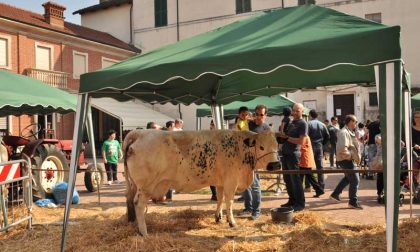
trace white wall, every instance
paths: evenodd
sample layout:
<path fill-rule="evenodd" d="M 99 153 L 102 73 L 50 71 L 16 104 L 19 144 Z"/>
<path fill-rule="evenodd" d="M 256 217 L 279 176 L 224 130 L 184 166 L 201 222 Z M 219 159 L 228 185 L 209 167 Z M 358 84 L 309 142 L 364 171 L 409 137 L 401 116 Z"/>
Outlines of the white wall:
<path fill-rule="evenodd" d="M 415 87 L 420 88 L 420 47 L 417 45 L 420 38 L 420 31 L 418 25 L 420 22 L 420 17 L 419 13 L 420 9 L 420 0 L 376 0 L 372 1 L 362 0 L 359 2 L 353 1 L 349 4 L 342 4 L 347 1 L 331 0 L 317 0 L 317 4 L 328 4 L 332 2 L 343 3 L 331 6 L 329 4 L 328 7 L 339 11 L 364 18 L 366 14 L 376 13 L 380 12 L 382 17 L 382 23 L 389 26 L 397 25 L 401 26 L 401 37 L 402 57 L 405 63 L 405 67 L 411 74 L 412 86 Z"/>
<path fill-rule="evenodd" d="M 277 0 L 255 0 L 251 2 L 251 7 L 253 12 L 236 15 L 236 1 L 216 0 L 209 1 L 207 0 L 183 0 L 179 2 L 179 30 L 180 40 L 188 38 L 198 34 L 212 30 L 216 28 L 253 15 L 256 11 L 264 9 L 276 8 L 281 7 L 281 1 Z M 133 24 L 135 45 L 142 49 L 145 52 L 173 43 L 177 42 L 177 29 L 176 24 L 177 20 L 176 5 L 176 1 L 168 1 L 168 26 L 155 28 L 154 9 L 154 1 L 133 0 Z"/>
<path fill-rule="evenodd" d="M 84 26 L 101 31 L 109 33 L 115 37 L 127 43 L 131 42 L 130 41 L 130 5 L 127 4 L 116 7 L 110 8 L 95 12 L 91 12 L 81 15 L 81 22 L 82 26 Z"/>

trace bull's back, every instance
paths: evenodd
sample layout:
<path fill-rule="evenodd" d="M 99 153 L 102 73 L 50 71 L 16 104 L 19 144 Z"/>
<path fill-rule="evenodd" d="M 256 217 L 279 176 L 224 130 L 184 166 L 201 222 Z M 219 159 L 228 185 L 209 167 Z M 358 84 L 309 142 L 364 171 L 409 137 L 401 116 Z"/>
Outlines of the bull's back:
<path fill-rule="evenodd" d="M 248 173 L 252 172 L 249 168 L 245 167 L 240 157 L 243 137 L 248 135 L 244 132 L 224 131 L 207 131 L 191 132 L 187 131 L 173 132 L 169 132 L 148 130 L 130 132 L 126 137 L 123 146 L 127 153 L 126 158 L 127 166 L 132 177 L 137 183 L 151 190 L 160 185 L 164 184 L 181 191 L 187 192 L 199 189 L 210 184 L 215 185 L 222 184 L 227 177 L 240 179 L 244 176 L 248 177 L 244 172 Z"/>

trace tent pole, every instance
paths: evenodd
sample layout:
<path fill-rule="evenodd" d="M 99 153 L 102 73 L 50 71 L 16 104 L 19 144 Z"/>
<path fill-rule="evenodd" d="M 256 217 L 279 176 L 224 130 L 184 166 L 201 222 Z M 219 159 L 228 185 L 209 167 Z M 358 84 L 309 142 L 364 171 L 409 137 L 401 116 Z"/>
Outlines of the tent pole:
<path fill-rule="evenodd" d="M 410 218 L 412 218 L 413 211 L 412 207 L 413 181 L 412 160 L 413 160 L 412 154 L 412 150 L 411 119 L 411 114 L 412 116 L 411 107 L 411 93 L 409 90 L 405 90 L 403 98 L 404 98 L 404 123 L 405 137 L 404 142 L 405 140 L 407 155 L 406 153 L 407 159 L 407 166 L 409 176 L 410 194 Z"/>
<path fill-rule="evenodd" d="M 87 108 L 88 94 L 79 94 L 78 97 L 77 107 L 75 119 L 75 123 L 73 137 L 73 143 L 71 155 L 71 160 L 70 164 L 69 177 L 68 187 L 65 206 L 63 225 L 61 245 L 61 252 L 64 252 L 65 248 L 67 227 L 70 211 L 70 207 L 72 202 L 72 198 L 75 185 L 77 166 L 79 159 L 79 152 L 80 154 L 83 127 L 85 123 Z"/>
<path fill-rule="evenodd" d="M 395 252 L 397 248 L 398 222 L 399 200 L 399 194 L 400 164 L 401 142 L 400 144 L 401 134 L 401 119 L 402 109 L 401 102 L 402 98 L 401 69 L 401 61 L 389 63 L 374 66 L 375 72 L 376 82 L 379 86 L 380 94 L 379 104 L 380 110 L 381 129 L 383 140 L 383 155 L 384 173 L 386 204 L 386 230 L 387 252 Z"/>
<path fill-rule="evenodd" d="M 212 116 L 214 119 L 215 125 L 217 130 L 218 129 L 222 129 L 223 122 L 223 118 L 221 118 L 220 110 L 220 106 L 216 104 L 212 104 L 211 106 Z"/>
<path fill-rule="evenodd" d="M 95 178 L 95 180 L 98 186 L 97 192 L 98 196 L 98 202 L 99 206 L 101 202 L 100 193 L 100 183 L 99 176 L 95 175 L 96 174 L 92 172 L 99 172 L 97 161 L 95 143 L 93 128 L 93 122 L 92 115 L 90 97 L 89 99 L 87 111 L 87 117 L 86 128 L 88 135 L 91 148 L 92 152 L 93 161 L 93 165 L 94 169 L 90 171 Z"/>
<path fill-rule="evenodd" d="M 221 129 L 226 129 L 226 127 L 224 119 L 224 114 L 223 105 L 218 105 L 218 107 L 220 115 Z"/>

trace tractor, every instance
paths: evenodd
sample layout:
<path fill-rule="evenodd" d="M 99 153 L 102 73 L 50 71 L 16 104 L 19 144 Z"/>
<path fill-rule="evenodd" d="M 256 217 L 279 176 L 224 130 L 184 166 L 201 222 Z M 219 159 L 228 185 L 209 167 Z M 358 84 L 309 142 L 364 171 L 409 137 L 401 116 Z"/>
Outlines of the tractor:
<path fill-rule="evenodd" d="M 38 123 L 32 123 L 20 131 L 20 136 L 6 135 L 2 136 L 2 144 L 6 148 L 0 148 L 0 154 L 3 162 L 6 156 L 4 152 L 7 151 L 7 159 L 12 160 L 23 159 L 30 160 L 32 165 L 33 193 L 34 198 L 43 198 L 50 197 L 54 186 L 58 183 L 63 181 L 67 182 L 69 178 L 69 168 L 72 146 L 72 140 L 60 140 L 52 138 L 44 138 L 36 139 L 42 128 Z M 91 192 L 98 190 L 98 183 L 102 184 L 106 175 L 105 170 L 102 165 L 97 165 L 98 169 L 94 169 L 93 164 L 87 164 L 84 159 L 84 148 L 82 148 L 79 157 L 79 163 L 77 172 L 85 172 L 84 180 L 87 190 Z M 48 134 L 42 134 L 51 136 L 51 130 L 48 130 Z"/>

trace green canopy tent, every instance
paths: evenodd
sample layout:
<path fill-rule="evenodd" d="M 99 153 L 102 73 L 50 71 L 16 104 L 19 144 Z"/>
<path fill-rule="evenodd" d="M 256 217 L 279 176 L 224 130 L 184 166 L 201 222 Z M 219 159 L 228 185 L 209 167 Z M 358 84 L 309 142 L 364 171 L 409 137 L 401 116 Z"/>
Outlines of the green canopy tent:
<path fill-rule="evenodd" d="M 251 110 L 255 108 L 257 105 L 262 104 L 267 106 L 268 112 L 268 116 L 282 115 L 283 109 L 287 107 L 292 108 L 295 102 L 284 96 L 280 95 L 275 95 L 270 97 L 258 97 L 252 100 L 244 102 L 240 101 L 233 102 L 229 104 L 223 106 L 224 119 L 230 120 L 235 118 L 238 114 L 238 109 L 243 106 L 247 107 Z M 196 114 L 197 117 L 211 117 L 212 115 L 211 111 L 211 107 L 205 104 L 203 104 L 197 107 Z M 305 109 L 304 113 L 307 114 L 309 110 Z"/>
<path fill-rule="evenodd" d="M 411 97 L 411 107 L 416 110 L 419 110 L 420 108 L 420 94 L 417 94 Z"/>
<path fill-rule="evenodd" d="M 67 92 L 51 87 L 44 83 L 35 79 L 3 70 L 0 70 L 0 117 L 11 115 L 20 115 L 47 114 L 55 112 L 63 114 L 76 111 L 77 99 L 75 95 L 72 95 Z"/>
<path fill-rule="evenodd" d="M 402 66 L 400 42 L 400 27 L 396 26 L 390 27 L 318 6 L 308 5 L 298 7 L 262 12 L 251 17 L 130 59 L 93 73 L 88 73 L 81 76 L 76 124 L 74 131 L 74 143 L 81 142 L 81 126 L 85 119 L 89 97 L 110 97 L 122 101 L 132 99 L 139 99 L 149 103 L 198 104 L 211 105 L 217 128 L 221 127 L 220 109 L 222 105 L 237 101 L 247 101 L 259 96 L 268 96 L 299 89 L 330 85 L 356 83 L 378 83 L 381 123 L 384 134 L 384 159 L 387 200 L 386 206 L 387 246 L 389 251 L 396 250 L 398 215 L 399 162 L 401 127 L 402 77 Z M 79 144 L 74 144 L 70 174 L 71 184 L 66 198 L 69 203 L 74 184 Z M 66 204 L 62 237 L 62 252 L 65 244 L 67 223 L 71 204 Z"/>

